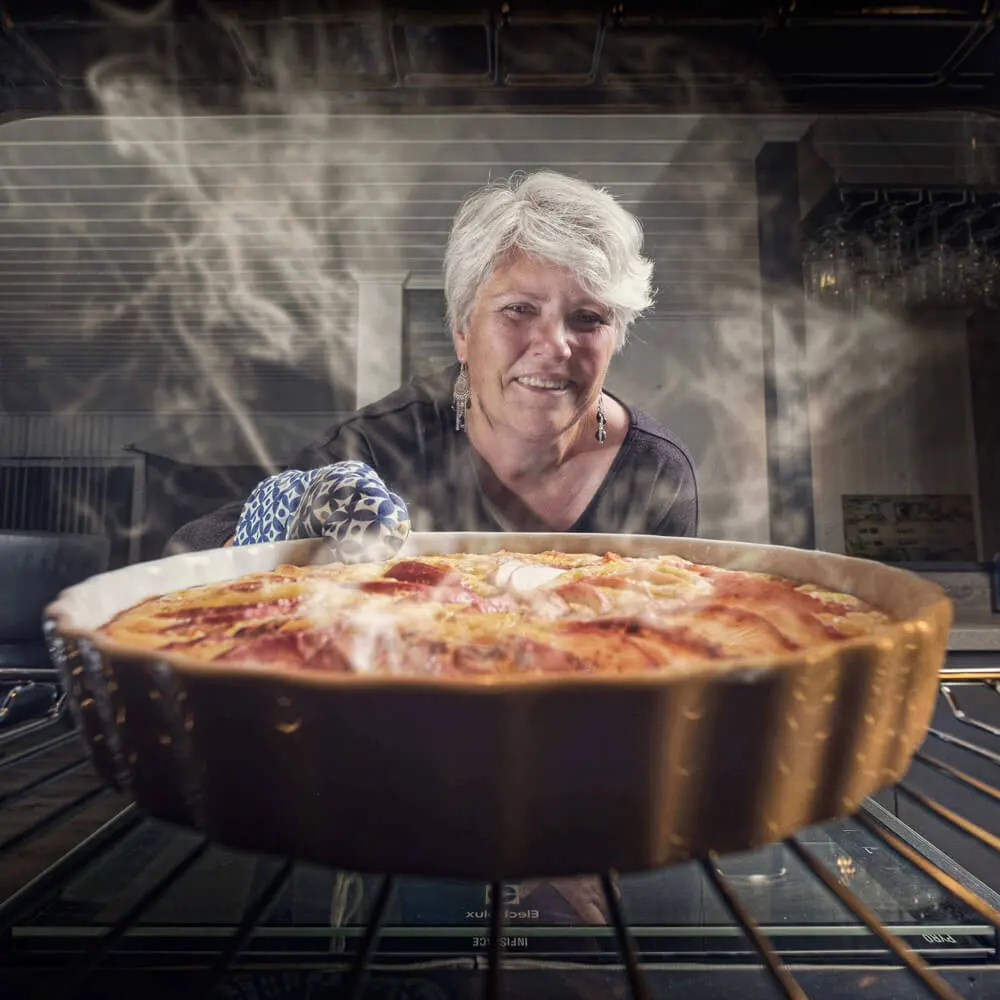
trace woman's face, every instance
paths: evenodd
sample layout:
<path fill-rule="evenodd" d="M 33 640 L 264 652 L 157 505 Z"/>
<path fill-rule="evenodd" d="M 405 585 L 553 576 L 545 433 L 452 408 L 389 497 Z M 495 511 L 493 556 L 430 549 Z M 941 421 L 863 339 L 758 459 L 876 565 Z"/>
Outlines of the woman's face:
<path fill-rule="evenodd" d="M 530 256 L 520 255 L 498 265 L 489 279 L 479 288 L 468 322 L 456 336 L 457 356 L 468 364 L 474 407 L 482 412 L 492 427 L 503 426 L 533 439 L 553 438 L 571 429 L 582 418 L 591 418 L 614 350 L 615 333 L 609 308 L 590 297 L 566 268 Z"/>

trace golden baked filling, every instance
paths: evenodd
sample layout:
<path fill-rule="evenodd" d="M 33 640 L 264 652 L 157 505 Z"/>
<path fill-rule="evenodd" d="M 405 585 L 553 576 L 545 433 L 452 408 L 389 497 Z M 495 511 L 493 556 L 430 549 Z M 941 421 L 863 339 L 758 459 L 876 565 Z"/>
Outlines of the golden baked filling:
<path fill-rule="evenodd" d="M 678 665 L 789 653 L 870 633 L 889 623 L 891 618 L 854 597 L 775 576 L 700 565 L 672 555 L 642 558 L 554 552 L 520 554 L 501 552 L 490 554 L 459 554 L 393 559 L 383 563 L 297 567 L 288 565 L 225 582 L 191 588 L 150 598 L 118 614 L 99 631 L 121 644 L 181 654 L 200 661 L 356 673 L 488 678 L 506 675 L 650 672 Z"/>

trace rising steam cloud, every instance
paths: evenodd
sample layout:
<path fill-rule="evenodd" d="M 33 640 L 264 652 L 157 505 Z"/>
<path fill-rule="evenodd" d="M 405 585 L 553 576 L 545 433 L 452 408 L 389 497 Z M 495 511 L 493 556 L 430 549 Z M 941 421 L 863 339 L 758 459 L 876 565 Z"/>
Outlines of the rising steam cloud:
<path fill-rule="evenodd" d="M 91 324 L 106 323 L 133 309 L 151 328 L 149 309 L 167 307 L 172 330 L 187 349 L 198 379 L 179 396 L 156 400 L 160 409 L 169 412 L 193 403 L 205 409 L 219 403 L 233 415 L 260 465 L 273 468 L 276 462 L 255 427 L 249 404 L 232 377 L 228 349 L 241 356 L 292 366 L 320 366 L 332 382 L 343 381 L 345 362 L 353 356 L 352 331 L 339 322 L 354 294 L 348 277 L 334 258 L 336 226 L 350 221 L 361 199 L 350 195 L 328 215 L 320 211 L 330 168 L 323 115 L 312 108 L 285 113 L 248 133 L 245 118 L 196 115 L 167 87 L 126 60 L 100 63 L 90 74 L 90 84 L 105 114 L 109 136 L 119 154 L 147 165 L 159 184 L 143 206 L 143 223 L 164 238 L 149 281 L 116 304 L 111 312 L 88 317 Z"/>

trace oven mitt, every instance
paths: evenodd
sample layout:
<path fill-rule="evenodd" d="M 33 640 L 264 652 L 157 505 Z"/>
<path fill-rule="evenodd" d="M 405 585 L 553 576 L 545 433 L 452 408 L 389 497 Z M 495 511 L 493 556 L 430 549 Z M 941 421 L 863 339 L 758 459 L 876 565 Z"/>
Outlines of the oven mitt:
<path fill-rule="evenodd" d="M 361 462 L 345 461 L 313 470 L 286 470 L 259 483 L 244 505 L 234 536 L 234 546 L 324 536 L 331 542 L 336 557 L 343 562 L 380 561 L 394 556 L 409 535 L 410 522 L 406 505 L 399 496 L 393 493 L 370 467 Z"/>

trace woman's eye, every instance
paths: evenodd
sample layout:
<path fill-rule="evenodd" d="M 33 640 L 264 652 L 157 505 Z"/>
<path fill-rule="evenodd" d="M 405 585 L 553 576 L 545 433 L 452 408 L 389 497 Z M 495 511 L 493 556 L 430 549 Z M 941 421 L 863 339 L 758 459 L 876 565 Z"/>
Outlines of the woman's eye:
<path fill-rule="evenodd" d="M 529 305 L 522 303 L 512 303 L 504 307 L 504 311 L 516 315 L 525 315 L 529 313 L 531 309 Z"/>
<path fill-rule="evenodd" d="M 602 325 L 606 323 L 605 317 L 592 312 L 586 311 L 584 312 L 576 313 L 573 318 L 577 324 L 590 327 Z"/>

